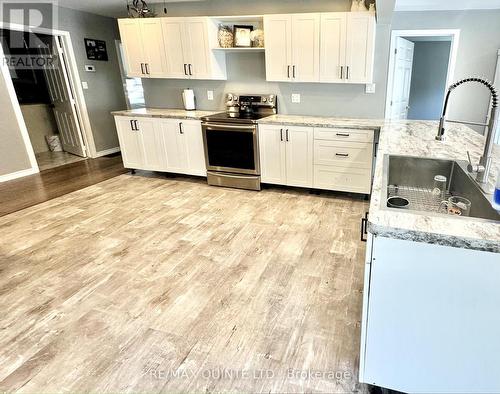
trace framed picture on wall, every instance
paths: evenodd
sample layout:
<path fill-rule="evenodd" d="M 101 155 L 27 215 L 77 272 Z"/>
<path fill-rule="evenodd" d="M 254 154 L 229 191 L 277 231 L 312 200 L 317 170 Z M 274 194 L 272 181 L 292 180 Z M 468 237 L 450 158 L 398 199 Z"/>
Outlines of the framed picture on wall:
<path fill-rule="evenodd" d="M 245 25 L 234 25 L 234 46 L 237 47 L 250 47 L 251 45 L 251 41 L 250 34 L 253 30 L 253 26 Z"/>
<path fill-rule="evenodd" d="M 84 38 L 87 55 L 87 59 L 91 60 L 108 61 L 108 56 L 106 46 L 106 42 L 102 40 Z"/>

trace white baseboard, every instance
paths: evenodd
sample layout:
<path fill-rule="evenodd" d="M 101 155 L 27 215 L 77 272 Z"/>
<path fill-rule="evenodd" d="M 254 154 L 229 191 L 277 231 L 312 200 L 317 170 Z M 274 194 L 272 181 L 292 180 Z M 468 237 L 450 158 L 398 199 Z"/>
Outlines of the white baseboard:
<path fill-rule="evenodd" d="M 22 177 L 35 174 L 39 172 L 38 168 L 30 168 L 28 169 L 19 171 L 8 174 L 2 175 L 0 175 L 0 183 L 8 181 Z"/>
<path fill-rule="evenodd" d="M 106 150 L 98 151 L 94 157 L 95 158 L 104 156 L 116 153 L 121 151 L 120 147 L 114 147 L 116 148 L 111 148 Z"/>

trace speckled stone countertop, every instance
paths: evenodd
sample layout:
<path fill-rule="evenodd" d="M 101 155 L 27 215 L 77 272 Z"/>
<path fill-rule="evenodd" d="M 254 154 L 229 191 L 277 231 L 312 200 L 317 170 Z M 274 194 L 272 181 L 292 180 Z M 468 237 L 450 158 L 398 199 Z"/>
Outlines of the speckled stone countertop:
<path fill-rule="evenodd" d="M 306 116 L 288 115 L 278 115 L 280 114 L 266 117 L 258 121 L 259 124 L 295 125 L 299 126 L 316 127 L 335 127 L 342 128 L 365 129 L 379 129 L 384 124 L 384 120 L 362 119 L 327 117 Z"/>
<path fill-rule="evenodd" d="M 417 214 L 406 211 L 387 210 L 383 196 L 383 163 L 385 155 L 398 155 L 460 160 L 467 160 L 467 150 L 471 153 L 472 161 L 477 162 L 483 151 L 484 137 L 475 132 L 466 126 L 454 124 L 446 124 L 446 140 L 442 142 L 435 140 L 438 123 L 426 121 L 393 121 L 300 116 L 276 115 L 261 120 L 259 123 L 321 127 L 366 128 L 380 130 L 379 144 L 375 168 L 369 215 L 369 232 L 380 236 L 428 243 L 500 253 L 500 222 L 488 221 L 481 219 L 453 217 L 454 216 Z M 489 181 L 494 184 L 500 165 L 500 146 L 495 145 L 493 151 L 493 163 Z"/>
<path fill-rule="evenodd" d="M 188 111 L 181 109 L 167 109 L 145 108 L 140 109 L 115 111 L 110 114 L 117 116 L 145 117 L 164 118 L 187 119 L 191 119 L 198 120 L 205 116 L 208 116 L 222 111 Z"/>

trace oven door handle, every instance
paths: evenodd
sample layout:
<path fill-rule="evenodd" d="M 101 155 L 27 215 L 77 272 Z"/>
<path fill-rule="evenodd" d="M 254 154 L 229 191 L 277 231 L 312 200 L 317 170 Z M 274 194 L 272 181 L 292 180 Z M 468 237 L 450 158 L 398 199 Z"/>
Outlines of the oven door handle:
<path fill-rule="evenodd" d="M 223 124 L 203 123 L 202 125 L 207 129 L 205 130 L 218 131 L 224 131 L 225 129 L 238 130 L 244 130 L 246 131 L 251 130 L 255 131 L 256 129 L 256 125 L 243 125 Z"/>

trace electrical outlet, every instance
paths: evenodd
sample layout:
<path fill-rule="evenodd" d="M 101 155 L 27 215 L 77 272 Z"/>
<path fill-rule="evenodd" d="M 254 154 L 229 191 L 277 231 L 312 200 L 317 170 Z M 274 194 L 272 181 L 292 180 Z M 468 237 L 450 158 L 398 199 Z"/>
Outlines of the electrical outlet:
<path fill-rule="evenodd" d="M 85 90 L 89 89 L 88 88 L 88 83 L 86 81 L 82 81 L 82 88 Z"/>
<path fill-rule="evenodd" d="M 208 90 L 207 93 L 207 98 L 210 102 L 211 101 L 214 99 L 213 91 L 212 90 Z"/>
<path fill-rule="evenodd" d="M 366 84 L 365 87 L 365 93 L 370 94 L 376 93 L 375 92 L 375 84 L 373 83 L 371 84 Z"/>
<path fill-rule="evenodd" d="M 296 94 L 292 94 L 292 103 L 300 103 L 301 101 L 301 96 L 302 95 L 294 93 Z"/>

